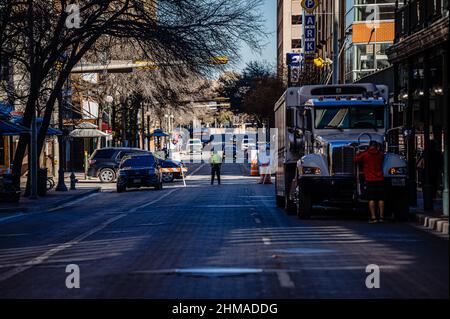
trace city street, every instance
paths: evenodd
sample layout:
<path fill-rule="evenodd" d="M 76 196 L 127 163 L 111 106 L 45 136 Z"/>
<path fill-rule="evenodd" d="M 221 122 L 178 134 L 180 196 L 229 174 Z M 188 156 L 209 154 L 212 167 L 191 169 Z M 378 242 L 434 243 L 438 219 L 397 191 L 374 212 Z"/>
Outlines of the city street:
<path fill-rule="evenodd" d="M 287 214 L 275 205 L 273 185 L 257 185 L 257 178 L 249 176 L 248 168 L 242 164 L 223 164 L 222 169 L 222 185 L 209 186 L 210 168 L 208 164 L 196 164 L 190 171 L 186 189 L 180 181 L 165 185 L 161 192 L 151 189 L 131 190 L 118 195 L 115 191 L 97 193 L 47 212 L 20 214 L 16 218 L 0 219 L 0 298 L 256 298 L 448 298 L 449 264 L 449 240 L 419 229 L 408 223 L 389 222 L 382 224 L 370 225 L 361 213 L 318 210 L 312 220 L 301 220 Z M 366 284 L 366 267 L 373 263 L 381 268 L 380 289 L 367 289 Z M 70 264 L 77 264 L 80 270 L 80 289 L 66 288 L 66 267 Z"/>

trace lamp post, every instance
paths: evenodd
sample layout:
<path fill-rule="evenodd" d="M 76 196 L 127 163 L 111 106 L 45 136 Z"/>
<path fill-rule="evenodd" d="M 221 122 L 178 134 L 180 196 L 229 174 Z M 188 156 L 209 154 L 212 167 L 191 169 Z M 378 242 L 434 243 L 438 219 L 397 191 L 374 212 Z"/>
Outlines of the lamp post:
<path fill-rule="evenodd" d="M 109 128 L 111 131 L 112 133 L 112 126 L 113 128 L 112 121 L 112 104 L 114 100 L 114 98 L 112 96 L 108 95 L 105 98 L 105 102 L 107 103 L 108 113 L 108 124 Z"/>
<path fill-rule="evenodd" d="M 58 149 L 59 157 L 58 178 L 58 182 L 57 186 L 55 190 L 64 192 L 69 191 L 64 181 L 65 169 L 65 149 L 66 151 L 65 142 L 65 138 L 64 133 L 58 136 Z M 63 132 L 63 97 L 61 91 L 58 97 L 58 107 L 59 105 L 58 114 L 58 127 L 61 132 Z"/>

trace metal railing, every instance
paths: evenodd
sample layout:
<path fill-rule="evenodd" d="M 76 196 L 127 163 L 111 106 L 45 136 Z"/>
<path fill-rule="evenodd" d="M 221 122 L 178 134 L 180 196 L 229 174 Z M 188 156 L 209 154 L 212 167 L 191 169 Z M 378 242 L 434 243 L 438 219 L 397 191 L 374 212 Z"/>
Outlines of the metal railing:
<path fill-rule="evenodd" d="M 395 15 L 395 42 L 397 43 L 401 39 L 429 26 L 435 21 L 442 17 L 444 13 L 444 10 L 448 10 L 448 2 L 445 0 L 406 0 L 404 5 L 397 4 Z"/>

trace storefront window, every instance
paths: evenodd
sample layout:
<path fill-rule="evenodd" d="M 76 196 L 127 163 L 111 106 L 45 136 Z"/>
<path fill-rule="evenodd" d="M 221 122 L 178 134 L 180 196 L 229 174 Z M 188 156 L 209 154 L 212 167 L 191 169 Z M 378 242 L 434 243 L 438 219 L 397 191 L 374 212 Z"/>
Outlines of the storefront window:
<path fill-rule="evenodd" d="M 354 44 L 354 59 L 353 68 L 354 76 L 353 81 L 356 81 L 365 76 L 369 74 L 385 68 L 390 66 L 386 53 L 386 49 L 392 44 L 389 43 L 372 43 L 368 44 Z M 347 59 L 345 63 L 348 63 Z"/>

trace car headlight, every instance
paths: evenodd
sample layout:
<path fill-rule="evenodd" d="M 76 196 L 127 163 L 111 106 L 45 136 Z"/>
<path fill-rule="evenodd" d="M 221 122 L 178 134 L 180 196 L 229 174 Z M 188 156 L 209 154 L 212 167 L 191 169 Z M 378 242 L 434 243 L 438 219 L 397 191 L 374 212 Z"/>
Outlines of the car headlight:
<path fill-rule="evenodd" d="M 321 169 L 317 167 L 302 167 L 302 173 L 306 175 L 320 175 L 321 173 Z"/>
<path fill-rule="evenodd" d="M 406 175 L 407 173 L 407 168 L 405 167 L 394 167 L 390 168 L 389 171 L 388 171 L 390 175 Z"/>
<path fill-rule="evenodd" d="M 119 170 L 119 176 L 126 176 L 126 172 L 125 171 Z"/>

